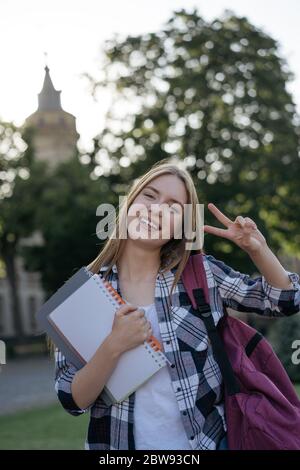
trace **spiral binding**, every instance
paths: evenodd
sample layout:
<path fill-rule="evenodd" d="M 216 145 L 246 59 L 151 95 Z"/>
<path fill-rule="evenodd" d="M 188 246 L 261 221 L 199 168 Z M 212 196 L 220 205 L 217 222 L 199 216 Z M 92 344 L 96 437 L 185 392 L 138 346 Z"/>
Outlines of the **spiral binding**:
<path fill-rule="evenodd" d="M 105 280 L 101 273 L 97 274 L 97 278 L 96 279 L 95 275 L 86 268 L 85 268 L 88 275 L 94 279 L 100 287 L 104 288 L 106 289 L 102 291 L 112 300 L 118 305 L 126 304 L 126 303 L 119 294 L 107 280 Z M 149 339 L 145 341 L 151 346 L 152 350 L 147 349 L 150 353 L 153 350 L 157 352 L 161 358 L 166 359 L 162 353 L 162 347 L 159 341 L 152 334 Z M 156 356 L 152 356 L 158 364 Z M 101 280 L 101 283 L 98 282 L 97 279 Z"/>

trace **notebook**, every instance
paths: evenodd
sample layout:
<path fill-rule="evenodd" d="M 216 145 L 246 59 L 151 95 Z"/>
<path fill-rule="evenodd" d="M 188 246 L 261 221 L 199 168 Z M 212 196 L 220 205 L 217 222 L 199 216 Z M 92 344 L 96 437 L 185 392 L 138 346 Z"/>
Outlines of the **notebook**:
<path fill-rule="evenodd" d="M 93 274 L 84 266 L 71 277 L 65 283 L 42 307 L 37 313 L 37 322 L 40 328 L 47 333 L 66 358 L 78 368 L 83 367 L 90 359 L 104 340 L 111 332 L 116 309 L 125 302 L 111 284 L 103 278 L 101 274 Z M 123 353 L 117 363 L 101 394 L 104 401 L 107 405 L 120 402 L 126 398 L 169 362 L 158 340 L 152 336 L 149 340 Z"/>

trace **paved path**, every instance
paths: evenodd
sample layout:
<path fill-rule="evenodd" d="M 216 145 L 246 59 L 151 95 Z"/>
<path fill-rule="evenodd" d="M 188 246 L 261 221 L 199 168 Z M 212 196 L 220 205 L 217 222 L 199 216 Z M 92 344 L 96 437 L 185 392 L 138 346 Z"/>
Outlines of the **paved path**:
<path fill-rule="evenodd" d="M 0 415 L 2 415 L 25 409 L 42 406 L 53 403 L 57 400 L 54 388 L 54 359 L 44 356 L 36 358 L 18 359 L 12 360 L 8 359 L 7 364 L 1 367 L 0 378 Z"/>

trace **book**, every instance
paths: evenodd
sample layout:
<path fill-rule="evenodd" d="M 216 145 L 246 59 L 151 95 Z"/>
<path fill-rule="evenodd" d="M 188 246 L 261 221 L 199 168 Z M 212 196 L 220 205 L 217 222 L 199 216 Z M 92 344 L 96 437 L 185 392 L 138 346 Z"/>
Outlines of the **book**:
<path fill-rule="evenodd" d="M 79 369 L 88 362 L 102 343 L 112 330 L 115 313 L 121 304 L 126 303 L 108 281 L 103 278 L 101 274 L 93 274 L 84 266 L 71 277 L 46 301 L 37 314 L 37 322 L 40 329 L 46 332 L 61 352 L 65 355 L 66 359 Z M 124 352 L 119 359 L 101 394 L 104 401 L 107 405 L 121 402 L 142 385 L 169 362 L 162 350 L 161 343 L 152 335 L 151 338 L 138 346 Z"/>

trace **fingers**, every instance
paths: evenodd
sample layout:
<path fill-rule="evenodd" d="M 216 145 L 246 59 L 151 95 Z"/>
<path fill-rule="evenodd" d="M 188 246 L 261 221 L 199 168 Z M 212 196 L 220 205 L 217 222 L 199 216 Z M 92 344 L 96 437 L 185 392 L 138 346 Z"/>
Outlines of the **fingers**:
<path fill-rule="evenodd" d="M 150 335 L 152 334 L 152 326 L 150 321 L 146 318 L 144 309 L 140 309 L 143 311 L 142 317 L 140 319 L 141 325 L 144 329 L 145 334 Z M 140 311 L 139 313 L 141 313 Z"/>
<path fill-rule="evenodd" d="M 148 320 L 145 328 L 145 332 L 144 335 L 145 339 L 149 339 L 153 333 L 151 324 Z"/>
<path fill-rule="evenodd" d="M 129 314 L 133 317 L 140 321 L 141 326 L 147 325 L 147 319 L 145 315 L 145 309 L 141 308 L 138 308 L 129 304 L 125 304 L 127 305 L 122 305 L 116 312 L 117 317 L 118 316 L 124 316 Z"/>
<path fill-rule="evenodd" d="M 116 314 L 117 313 L 120 315 L 124 315 L 132 312 L 138 309 L 137 308 L 137 307 L 130 304 L 124 304 L 116 310 Z M 144 313 L 142 313 L 141 310 L 145 311 L 142 309 L 140 309 L 138 310 L 141 317 Z"/>
<path fill-rule="evenodd" d="M 138 316 L 142 318 L 145 317 L 145 309 L 141 308 L 138 308 L 137 311 Z"/>
<path fill-rule="evenodd" d="M 145 326 L 149 324 L 149 322 L 145 316 L 142 318 L 140 318 L 140 321 L 141 325 L 145 325 Z"/>
<path fill-rule="evenodd" d="M 238 224 L 243 229 L 242 231 L 244 235 L 251 235 L 252 232 L 258 230 L 256 223 L 252 219 L 248 217 L 244 217 L 240 215 L 236 217 L 233 223 L 223 214 L 219 211 L 223 215 L 219 218 L 220 222 L 221 220 L 226 224 L 228 220 L 229 222 L 228 228 L 226 230 L 208 225 L 204 225 L 203 228 L 204 232 L 210 233 L 217 236 L 227 239 L 232 240 L 232 233 L 229 228 L 234 224 Z M 212 210 L 215 212 L 219 210 L 216 208 Z M 225 218 L 221 217 L 224 216 Z"/>
<path fill-rule="evenodd" d="M 257 229 L 257 227 L 255 223 L 251 218 L 247 217 L 237 216 L 234 222 L 234 223 L 238 223 L 240 225 L 244 228 L 246 232 L 250 232 Z"/>
<path fill-rule="evenodd" d="M 208 208 L 215 216 L 221 223 L 227 227 L 232 223 L 232 221 L 216 207 L 213 203 L 209 203 L 208 206 Z"/>
<path fill-rule="evenodd" d="M 228 233 L 228 231 L 224 229 L 222 229 L 215 227 L 207 225 L 203 225 L 205 226 L 203 228 L 205 232 L 210 233 L 215 235 L 220 236 L 224 238 L 229 238 Z"/>
<path fill-rule="evenodd" d="M 209 210 L 213 213 L 220 222 L 227 227 L 233 222 L 212 203 L 209 203 L 208 206 Z M 249 217 L 237 216 L 234 222 L 251 231 L 257 229 L 256 223 Z M 222 236 L 226 238 L 226 231 L 212 226 L 204 225 L 204 231 L 215 234 L 215 235 Z"/>
<path fill-rule="evenodd" d="M 238 223 L 239 224 L 243 227 L 245 226 L 245 221 L 244 217 L 240 216 L 237 216 L 234 222 L 234 223 Z"/>
<path fill-rule="evenodd" d="M 152 333 L 152 326 L 149 320 L 145 320 L 144 324 L 143 325 L 144 330 L 146 333 L 151 335 Z"/>
<path fill-rule="evenodd" d="M 256 229 L 257 229 L 257 225 L 256 224 L 251 218 L 247 217 L 245 218 L 246 224 L 247 225 L 248 225 L 253 228 Z"/>

